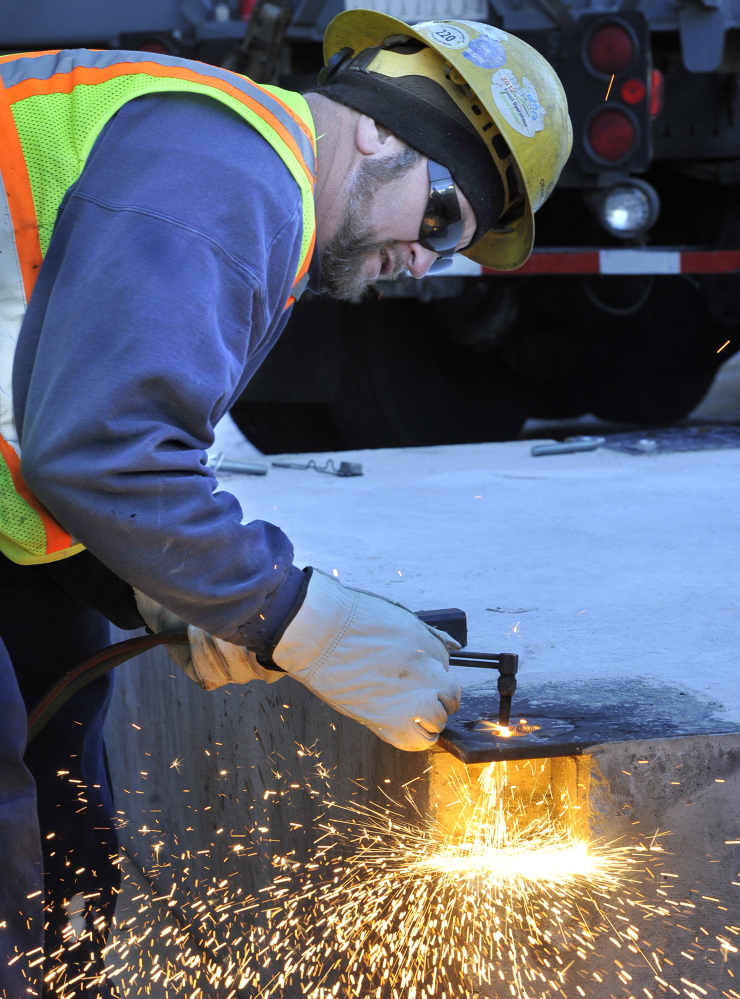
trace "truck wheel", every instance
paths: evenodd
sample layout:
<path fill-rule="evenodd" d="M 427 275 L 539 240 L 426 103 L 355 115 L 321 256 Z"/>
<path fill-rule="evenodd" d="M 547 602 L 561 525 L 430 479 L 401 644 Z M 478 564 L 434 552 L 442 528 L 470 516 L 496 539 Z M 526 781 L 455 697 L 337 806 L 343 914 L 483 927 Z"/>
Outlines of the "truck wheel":
<path fill-rule="evenodd" d="M 331 406 L 334 420 L 354 447 L 422 446 L 510 439 L 516 436 L 525 419 L 536 385 L 529 379 L 513 372 L 498 349 L 477 353 L 466 346 L 450 342 L 449 332 L 436 321 L 437 304 L 433 301 L 424 305 L 408 298 L 386 301 L 371 300 L 348 310 L 344 341 L 345 357 L 339 390 Z"/>
<path fill-rule="evenodd" d="M 436 302 L 422 304 L 412 299 L 368 299 L 357 305 L 339 305 L 320 299 L 297 307 L 280 341 L 231 412 L 234 420 L 250 441 L 266 453 L 431 445 L 513 439 L 527 417 L 537 387 L 535 380 L 512 370 L 499 348 L 477 353 L 468 346 L 452 343 L 448 330 L 435 320 Z M 338 361 L 337 373 L 327 378 L 327 368 Z"/>

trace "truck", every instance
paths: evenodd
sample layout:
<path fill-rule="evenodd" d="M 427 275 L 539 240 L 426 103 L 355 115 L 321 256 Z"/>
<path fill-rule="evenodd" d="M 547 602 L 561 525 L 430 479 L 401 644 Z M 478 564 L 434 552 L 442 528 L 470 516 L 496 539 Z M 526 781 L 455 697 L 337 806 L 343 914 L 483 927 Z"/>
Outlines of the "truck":
<path fill-rule="evenodd" d="M 573 151 L 552 195 L 536 216 L 535 251 L 516 272 L 489 272 L 461 256 L 445 274 L 380 283 L 358 304 L 305 294 L 296 305 L 283 335 L 231 412 L 247 438 L 265 453 L 428 445 L 515 439 L 528 418 L 574 420 L 587 413 L 602 420 L 651 427 L 684 418 L 706 394 L 720 365 L 740 348 L 740 0 L 125 0 L 5 0 L 0 21 L 0 49 L 5 52 L 80 46 L 133 49 L 185 56 L 243 72 L 259 81 L 302 91 L 312 88 L 322 64 L 322 38 L 330 19 L 349 6 L 371 7 L 406 21 L 455 18 L 484 22 L 521 37 L 545 55 L 560 76 L 568 98 L 574 134 Z"/>

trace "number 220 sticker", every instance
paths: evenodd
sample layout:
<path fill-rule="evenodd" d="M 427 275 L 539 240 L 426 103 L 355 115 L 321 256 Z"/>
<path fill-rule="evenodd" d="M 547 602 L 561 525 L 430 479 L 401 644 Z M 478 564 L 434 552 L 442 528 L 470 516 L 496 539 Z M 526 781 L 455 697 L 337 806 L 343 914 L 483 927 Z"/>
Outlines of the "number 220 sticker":
<path fill-rule="evenodd" d="M 437 23 L 432 26 L 418 25 L 415 26 L 418 31 L 422 27 L 431 40 L 444 47 L 452 49 L 462 49 L 467 47 L 470 41 L 469 35 L 462 29 L 455 25 L 442 23 Z"/>

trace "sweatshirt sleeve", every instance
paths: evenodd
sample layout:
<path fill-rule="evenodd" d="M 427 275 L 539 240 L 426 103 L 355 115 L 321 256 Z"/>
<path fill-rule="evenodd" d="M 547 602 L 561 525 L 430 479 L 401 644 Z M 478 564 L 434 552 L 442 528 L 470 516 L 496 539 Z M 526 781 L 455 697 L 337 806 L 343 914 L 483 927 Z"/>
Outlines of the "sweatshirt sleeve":
<path fill-rule="evenodd" d="M 23 473 L 29 486 L 61 524 L 116 574 L 189 622 L 219 637 L 258 648 L 290 610 L 302 576 L 292 565 L 292 545 L 278 527 L 261 521 L 243 525 L 241 508 L 232 494 L 218 490 L 206 458 L 215 427 L 280 334 L 298 258 L 302 228 L 301 192 L 273 148 L 236 115 L 210 99 L 170 95 L 133 101 L 114 119 L 98 142 L 77 184 L 67 194 L 23 325 L 13 374 Z"/>

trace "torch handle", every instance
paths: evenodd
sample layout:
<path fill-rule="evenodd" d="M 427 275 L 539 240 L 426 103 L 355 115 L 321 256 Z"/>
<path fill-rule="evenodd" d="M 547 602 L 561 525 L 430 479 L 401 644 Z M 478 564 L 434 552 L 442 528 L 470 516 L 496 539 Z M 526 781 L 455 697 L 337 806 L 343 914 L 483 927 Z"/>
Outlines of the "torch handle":
<path fill-rule="evenodd" d="M 499 724 L 508 727 L 510 720 L 512 697 L 516 690 L 516 675 L 518 671 L 518 655 L 509 653 L 481 653 L 462 651 L 450 657 L 450 665 L 496 669 L 499 673 L 497 687 L 499 695 Z"/>

